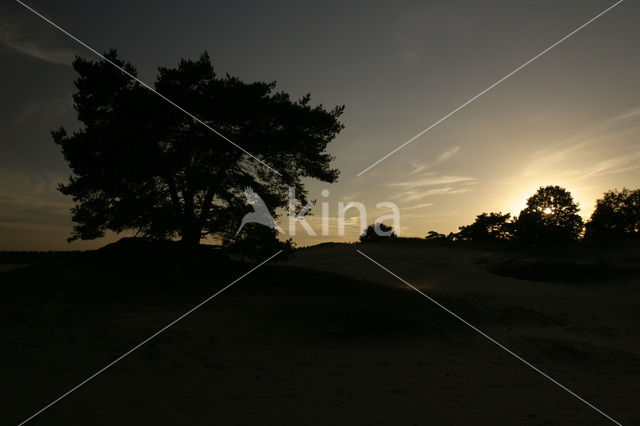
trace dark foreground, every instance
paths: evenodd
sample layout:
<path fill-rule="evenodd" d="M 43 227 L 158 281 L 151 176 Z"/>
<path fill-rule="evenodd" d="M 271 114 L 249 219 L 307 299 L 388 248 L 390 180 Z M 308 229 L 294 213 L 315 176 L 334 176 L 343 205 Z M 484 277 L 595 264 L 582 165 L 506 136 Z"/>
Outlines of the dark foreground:
<path fill-rule="evenodd" d="M 569 282 L 530 281 L 495 274 L 492 260 L 512 276 L 510 252 L 420 245 L 405 243 L 388 250 L 380 246 L 327 246 L 304 250 L 289 263 L 265 265 L 32 420 L 29 424 L 169 424 L 452 424 L 614 424 L 414 292 L 353 252 L 358 247 L 412 282 L 621 423 L 640 424 L 640 346 L 638 342 L 640 291 L 636 274 L 615 274 Z M 250 269 L 253 265 L 201 258 L 180 271 L 167 264 L 69 256 L 5 256 L 0 274 L 1 291 L 0 378 L 0 425 L 19 423 Z"/>

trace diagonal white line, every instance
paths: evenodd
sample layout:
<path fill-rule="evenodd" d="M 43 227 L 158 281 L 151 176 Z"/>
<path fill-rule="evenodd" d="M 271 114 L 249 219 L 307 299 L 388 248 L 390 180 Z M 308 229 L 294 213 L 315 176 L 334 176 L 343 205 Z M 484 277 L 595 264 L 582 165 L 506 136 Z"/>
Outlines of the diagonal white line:
<path fill-rule="evenodd" d="M 124 74 L 131 78 L 176 108 L 223 139 L 228 142 L 280 176 L 283 176 L 279 172 L 231 140 L 196 116 L 186 110 L 168 98 L 157 91 L 153 88 L 110 60 L 90 46 L 85 43 L 55 23 L 20 0 L 15 0 L 21 5 L 54 27 L 78 43 L 86 48 L 99 57 L 119 70 Z"/>
<path fill-rule="evenodd" d="M 366 172 L 387 158 L 403 148 L 424 134 L 480 97 L 510 77 L 554 48 L 599 18 L 624 1 L 620 0 L 603 11 L 556 42 L 494 83 L 461 105 L 456 108 L 434 123 L 387 154 L 356 175 L 359 176 Z"/>
<path fill-rule="evenodd" d="M 23 425 L 31 420 L 91 380 L 129 355 L 136 350 L 178 322 L 186 317 L 205 304 L 254 271 L 259 268 L 282 252 L 282 249 L 253 268 L 203 301 L 161 329 L 110 363 L 87 378 L 35 413 L 21 422 L 18 426 Z"/>
<path fill-rule="evenodd" d="M 573 396 L 609 420 L 617 425 L 621 426 L 623 425 L 595 406 L 581 397 L 571 390 L 512 351 L 464 319 L 454 312 L 449 309 L 396 274 L 359 250 L 355 250 L 361 255 L 379 267 L 417 292 L 439 307 L 493 343 L 535 371 Z"/>

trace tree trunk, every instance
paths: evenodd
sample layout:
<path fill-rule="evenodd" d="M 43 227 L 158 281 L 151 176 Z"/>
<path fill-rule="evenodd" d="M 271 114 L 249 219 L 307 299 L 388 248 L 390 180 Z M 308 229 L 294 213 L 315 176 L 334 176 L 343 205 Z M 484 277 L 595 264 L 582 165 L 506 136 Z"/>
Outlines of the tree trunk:
<path fill-rule="evenodd" d="M 190 249 L 194 249 L 198 247 L 200 243 L 201 235 L 201 230 L 200 226 L 194 223 L 186 226 L 183 229 L 181 237 L 181 242 L 186 248 Z"/>
<path fill-rule="evenodd" d="M 185 248 L 192 250 L 196 248 L 199 244 L 201 236 L 201 226 L 195 213 L 194 198 L 193 194 L 185 188 L 182 191 L 184 207 L 184 216 L 181 237 L 181 241 Z"/>

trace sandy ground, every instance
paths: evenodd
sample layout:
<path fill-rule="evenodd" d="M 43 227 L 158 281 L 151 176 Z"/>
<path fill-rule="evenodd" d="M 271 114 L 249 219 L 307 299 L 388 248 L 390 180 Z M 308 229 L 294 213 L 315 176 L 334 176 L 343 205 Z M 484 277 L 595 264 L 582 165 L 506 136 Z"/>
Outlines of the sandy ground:
<path fill-rule="evenodd" d="M 536 281 L 517 279 L 492 273 L 483 265 L 488 262 L 499 262 L 525 255 L 519 253 L 446 245 L 398 244 L 391 246 L 380 244 L 358 245 L 360 244 L 318 246 L 303 250 L 287 264 L 332 272 L 357 279 L 408 289 L 406 285 L 357 252 L 358 250 L 416 287 L 435 297 L 454 297 L 514 307 L 523 307 L 539 313 L 560 318 L 567 333 L 559 329 L 555 332 L 579 338 L 575 331 L 581 327 L 585 328 L 585 340 L 590 341 L 596 339 L 598 343 L 607 343 L 607 335 L 611 334 L 610 344 L 624 350 L 639 350 L 640 344 L 637 332 L 640 328 L 640 281 L 637 277 L 621 279 L 597 279 L 571 283 Z M 606 249 L 594 256 L 604 256 L 626 266 L 631 262 L 640 265 L 640 251 L 631 252 L 626 248 L 619 250 Z M 454 306 L 447 306 L 475 324 L 472 317 L 468 318 Z M 609 329 L 611 332 L 590 333 L 586 330 Z M 526 332 L 521 328 L 520 333 Z"/>
<path fill-rule="evenodd" d="M 634 278 L 565 284 L 514 279 L 490 273 L 483 264 L 515 254 L 460 247 L 402 245 L 329 245 L 301 250 L 293 260 L 260 269 L 36 418 L 28 424 L 269 424 L 395 424 L 491 425 L 614 424 L 600 414 L 508 354 L 355 252 L 358 248 L 433 297 L 623 424 L 640 424 L 640 347 L 638 336 L 640 305 L 638 280 Z M 107 297 L 102 292 L 68 296 L 58 291 L 30 293 L 12 292 L 2 297 L 0 424 L 17 424 L 230 281 L 213 272 L 209 284 L 186 291 L 164 291 Z M 83 272 L 57 268 L 42 275 L 59 274 L 69 280 L 84 281 Z M 29 279 L 42 279 L 32 273 L 21 272 Z M 0 280 L 17 280 L 11 275 L 0 275 Z M 20 268 L 3 274 L 19 274 Z"/>

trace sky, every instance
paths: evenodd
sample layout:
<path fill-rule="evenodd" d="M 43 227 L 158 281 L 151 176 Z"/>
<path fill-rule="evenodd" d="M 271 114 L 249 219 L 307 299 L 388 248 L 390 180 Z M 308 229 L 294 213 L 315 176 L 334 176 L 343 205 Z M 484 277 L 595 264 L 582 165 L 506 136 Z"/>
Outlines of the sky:
<path fill-rule="evenodd" d="M 335 236 L 338 202 L 359 201 L 367 207 L 368 223 L 390 211 L 375 205 L 388 200 L 400 206 L 400 236 L 424 237 L 430 230 L 447 233 L 472 222 L 481 212 L 499 211 L 517 214 L 537 187 L 552 184 L 566 187 L 580 204 L 583 217 L 588 218 L 598 197 L 611 188 L 640 187 L 640 55 L 638 51 L 640 4 L 627 0 L 374 167 L 357 177 L 364 169 L 615 3 L 603 0 L 523 1 L 311 2 L 120 1 L 55 1 L 31 0 L 27 4 L 99 52 L 117 48 L 122 58 L 136 65 L 140 79 L 152 84 L 159 66 L 174 67 L 180 58 L 195 58 L 208 50 L 218 74 L 230 73 L 248 81 L 273 81 L 297 99 L 310 91 L 313 104 L 345 105 L 343 132 L 328 146 L 342 175 L 335 184 L 308 181 L 309 197 L 329 204 L 331 236 L 308 237 L 300 227 L 295 240 L 299 245 L 358 239 L 358 217 L 350 217 L 345 237 Z M 0 7 L 0 250 L 64 250 L 97 248 L 118 237 L 112 235 L 94 241 L 66 243 L 72 227 L 69 210 L 73 201 L 57 192 L 56 186 L 71 174 L 49 132 L 60 127 L 79 128 L 72 105 L 74 73 L 70 65 L 75 55 L 96 59 L 89 51 L 16 2 L 5 0 Z M 308 223 L 320 234 L 319 207 Z"/>

